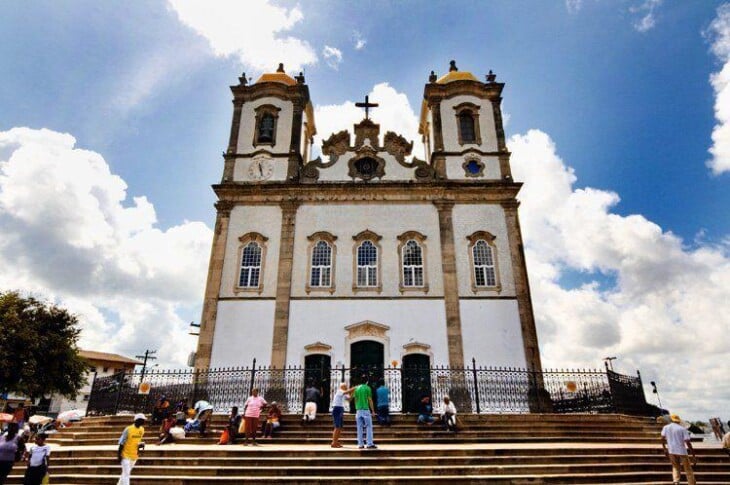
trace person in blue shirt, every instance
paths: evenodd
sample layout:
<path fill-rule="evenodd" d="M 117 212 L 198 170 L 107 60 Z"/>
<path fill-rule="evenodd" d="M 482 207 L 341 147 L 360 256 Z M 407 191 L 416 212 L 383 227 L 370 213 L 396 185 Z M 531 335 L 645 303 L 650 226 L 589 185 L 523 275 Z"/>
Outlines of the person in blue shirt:
<path fill-rule="evenodd" d="M 420 424 L 425 424 L 432 425 L 435 419 L 432 415 L 433 409 L 430 399 L 431 399 L 429 395 L 424 395 L 421 399 L 419 405 L 417 422 Z"/>
<path fill-rule="evenodd" d="M 380 379 L 378 383 L 378 387 L 376 390 L 377 412 L 377 419 L 379 424 L 382 425 L 389 426 L 391 422 L 389 414 L 389 391 L 385 384 L 384 379 Z"/>

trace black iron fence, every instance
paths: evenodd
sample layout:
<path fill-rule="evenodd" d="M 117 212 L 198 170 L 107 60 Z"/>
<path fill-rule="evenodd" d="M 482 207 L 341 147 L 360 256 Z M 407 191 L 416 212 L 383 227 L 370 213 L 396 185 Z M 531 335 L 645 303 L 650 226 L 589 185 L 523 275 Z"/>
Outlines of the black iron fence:
<path fill-rule="evenodd" d="M 608 370 L 546 370 L 539 372 L 516 368 L 478 367 L 475 361 L 467 368 L 422 367 L 318 368 L 289 367 L 284 369 L 257 367 L 255 359 L 251 367 L 210 369 L 150 370 L 146 372 L 123 373 L 96 379 L 93 384 L 88 406 L 88 414 L 115 414 L 119 412 L 151 412 L 155 402 L 164 395 L 173 405 L 181 400 L 189 406 L 201 399 L 209 402 L 220 412 L 242 405 L 254 387 L 269 401 L 278 401 L 284 412 L 302 413 L 304 392 L 307 382 L 313 382 L 325 392 L 319 409 L 327 408 L 341 382 L 358 383 L 365 374 L 373 385 L 381 378 L 390 391 L 390 412 L 415 412 L 422 397 L 428 394 L 437 408 L 447 394 L 461 413 L 620 413 L 638 415 L 649 414 L 640 375 L 628 376 Z"/>

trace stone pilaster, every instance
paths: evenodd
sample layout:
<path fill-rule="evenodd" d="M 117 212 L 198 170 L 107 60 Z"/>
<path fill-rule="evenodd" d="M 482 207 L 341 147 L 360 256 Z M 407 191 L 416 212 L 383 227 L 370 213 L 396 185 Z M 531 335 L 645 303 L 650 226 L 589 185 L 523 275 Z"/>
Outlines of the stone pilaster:
<path fill-rule="evenodd" d="M 453 224 L 453 211 L 454 201 L 435 201 L 434 204 L 438 210 L 441 250 L 442 267 L 444 287 L 444 297 L 446 316 L 447 338 L 449 357 L 449 365 L 453 368 L 463 368 L 465 364 L 463 352 L 463 342 L 462 338 L 456 263 Z"/>
<path fill-rule="evenodd" d="M 302 99 L 295 99 L 293 102 L 293 107 L 292 130 L 291 135 L 289 163 L 287 173 L 287 177 L 289 181 L 299 179 L 299 171 L 302 160 L 301 147 L 301 139 L 303 119 L 304 103 Z"/>
<path fill-rule="evenodd" d="M 285 367 L 287 354 L 291 290 L 291 286 L 296 218 L 296 213 L 300 202 L 292 200 L 287 200 L 280 203 L 282 211 L 282 219 L 277 280 L 276 302 L 273 333 L 271 366 L 280 369 Z"/>
<path fill-rule="evenodd" d="M 522 333 L 524 350 L 527 367 L 530 371 L 540 372 L 542 368 L 529 284 L 518 213 L 519 202 L 513 199 L 502 204 L 505 214 L 513 273 Z"/>
<path fill-rule="evenodd" d="M 442 126 L 441 109 L 441 99 L 437 99 L 432 105 L 432 118 L 434 134 L 434 151 L 439 152 L 444 151 L 444 146 Z"/>
<path fill-rule="evenodd" d="M 220 201 L 216 204 L 217 214 L 213 239 L 204 299 L 200 324 L 200 331 L 195 362 L 195 368 L 206 368 L 210 366 L 214 334 L 216 324 L 218 299 L 220 292 L 223 268 L 230 216 L 233 204 L 225 201 Z"/>

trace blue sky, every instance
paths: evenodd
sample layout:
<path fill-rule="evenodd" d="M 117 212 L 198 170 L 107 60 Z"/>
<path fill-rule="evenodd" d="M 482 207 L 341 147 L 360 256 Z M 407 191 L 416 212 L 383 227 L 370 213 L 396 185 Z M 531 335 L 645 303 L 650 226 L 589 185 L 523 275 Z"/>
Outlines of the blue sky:
<path fill-rule="evenodd" d="M 629 355 L 627 364 L 661 375 L 664 352 L 644 361 L 635 354 L 653 351 L 653 344 L 627 333 L 641 307 L 627 304 L 627 299 L 666 291 L 628 284 L 659 278 L 645 258 L 655 250 L 649 243 L 632 247 L 623 240 L 601 241 L 601 230 L 573 237 L 567 214 L 600 205 L 593 220 L 634 228 L 685 263 L 697 264 L 695 277 L 714 283 L 711 290 L 654 303 L 665 310 L 657 320 L 675 322 L 691 335 L 703 322 L 698 311 L 682 307 L 684 299 L 727 295 L 730 170 L 708 168 L 713 129 L 723 124 L 714 116 L 723 99 L 709 80 L 728 60 L 721 2 L 571 0 L 564 1 L 424 2 L 217 2 L 185 21 L 183 1 L 149 0 L 132 2 L 58 1 L 3 1 L 0 18 L 0 132 L 10 133 L 4 149 L 0 137 L 0 176 L 3 161 L 42 128 L 73 136 L 76 143 L 47 135 L 72 156 L 101 157 L 105 165 L 93 173 L 110 180 L 115 175 L 127 185 L 110 209 L 84 219 L 107 218 L 115 242 L 93 240 L 93 245 L 121 244 L 121 252 L 153 240 L 166 249 L 180 242 L 179 257 L 195 261 L 158 268 L 135 248 L 113 264 L 125 274 L 110 285 L 127 289 L 129 267 L 147 279 L 132 293 L 70 290 L 60 280 L 37 275 L 18 262 L 17 273 L 0 282 L 66 302 L 85 317 L 91 344 L 129 353 L 141 348 L 140 330 L 168 316 L 173 322 L 165 331 L 184 334 L 185 322 L 198 319 L 215 203 L 210 185 L 220 179 L 232 112 L 229 87 L 244 70 L 252 78 L 285 59 L 290 74 L 303 67 L 315 107 L 332 107 L 318 118 L 319 126 L 348 128 L 351 104 L 384 82 L 382 104 L 403 93 L 416 115 L 430 70 L 445 74 L 450 59 L 481 78 L 491 68 L 506 85 L 503 104 L 514 163 L 526 184 L 522 215 L 536 263 L 531 268 L 543 352 L 556 364 L 596 365 L 588 356 L 619 349 Z M 573 309 L 576 321 L 597 304 L 607 310 L 595 323 L 623 336 L 600 347 L 580 340 L 586 328 L 559 323 L 585 296 L 585 309 Z M 3 220 L 2 195 L 11 194 L 11 176 L 0 189 L 0 224 L 20 242 L 43 236 L 38 227 L 33 232 L 6 200 Z M 168 337 L 167 362 L 180 364 L 194 343 L 190 337 Z M 193 281 L 175 297 L 148 290 L 186 272 Z M 557 343 L 572 338 L 589 350 L 581 362 L 559 352 Z M 538 197 L 553 200 L 556 206 L 542 206 L 539 220 L 523 213 Z M 727 388 L 691 412 L 707 412 L 730 395 Z M 74 254 L 58 264 L 82 258 L 60 238 L 61 247 L 46 246 L 54 254 Z M 294 39 L 287 60 L 276 54 L 276 41 Z M 78 187 L 79 193 L 119 192 L 115 182 L 103 183 L 103 189 Z M 376 110 L 373 117 L 384 124 L 397 105 Z M 51 222 L 54 212 L 40 202 L 36 217 Z M 85 252 L 97 269 L 76 276 L 82 280 L 107 268 Z M 116 344 L 103 339 L 97 329 L 121 332 Z M 139 226 L 117 225 L 125 209 Z M 126 301 L 149 295 L 135 311 L 128 310 Z M 596 254 L 596 247 L 619 247 L 621 252 Z M 40 265 L 37 253 L 17 259 Z M 728 320 L 719 320 L 717 329 L 727 335 Z M 553 247 L 540 246 L 537 240 L 554 241 Z M 15 127 L 30 127 L 30 132 L 10 132 Z M 81 195 L 63 207 L 70 212 Z M 292 59 L 298 48 L 307 55 Z M 543 229 L 556 238 L 541 237 Z"/>

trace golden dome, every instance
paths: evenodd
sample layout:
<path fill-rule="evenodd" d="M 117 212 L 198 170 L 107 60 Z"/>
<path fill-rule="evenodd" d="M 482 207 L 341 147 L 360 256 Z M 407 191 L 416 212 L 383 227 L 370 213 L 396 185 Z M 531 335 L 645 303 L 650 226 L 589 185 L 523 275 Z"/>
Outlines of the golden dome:
<path fill-rule="evenodd" d="M 450 68 L 448 73 L 437 80 L 436 81 L 437 84 L 445 84 L 456 81 L 461 81 L 463 80 L 480 82 L 473 74 L 467 71 L 459 71 L 454 60 L 450 61 L 450 62 Z"/>
<path fill-rule="evenodd" d="M 283 64 L 280 63 L 278 68 L 276 72 L 272 73 L 264 73 L 255 83 L 270 82 L 275 82 L 291 86 L 298 84 L 295 79 L 285 73 L 284 70 Z"/>
<path fill-rule="evenodd" d="M 455 81 L 465 80 L 472 81 L 479 81 L 472 73 L 465 71 L 452 71 L 438 79 L 435 83 L 442 84 L 446 84 Z"/>

